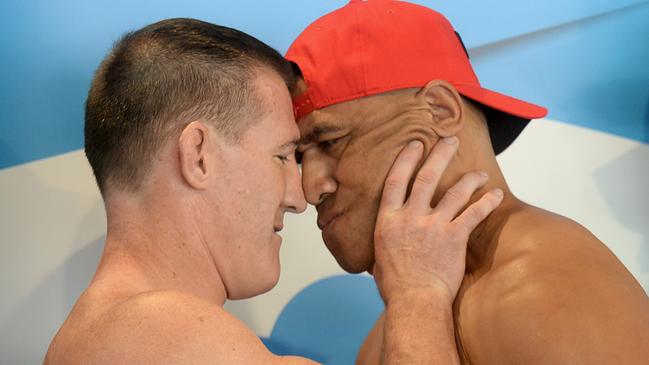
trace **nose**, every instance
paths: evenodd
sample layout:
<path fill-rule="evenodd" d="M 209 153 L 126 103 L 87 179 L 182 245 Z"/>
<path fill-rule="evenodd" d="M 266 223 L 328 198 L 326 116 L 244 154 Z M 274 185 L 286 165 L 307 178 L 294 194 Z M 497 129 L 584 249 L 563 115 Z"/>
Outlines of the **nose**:
<path fill-rule="evenodd" d="M 337 190 L 338 184 L 333 176 L 333 172 L 335 167 L 335 161 L 333 158 L 316 153 L 318 152 L 310 153 L 306 152 L 303 157 L 302 164 L 302 184 L 307 201 L 313 205 L 319 205 L 328 195 L 332 194 Z"/>
<path fill-rule="evenodd" d="M 290 170 L 289 175 L 287 178 L 287 182 L 285 195 L 284 204 L 287 208 L 287 210 L 297 214 L 304 212 L 306 209 L 306 202 L 300 179 L 300 173 L 296 163 Z"/>

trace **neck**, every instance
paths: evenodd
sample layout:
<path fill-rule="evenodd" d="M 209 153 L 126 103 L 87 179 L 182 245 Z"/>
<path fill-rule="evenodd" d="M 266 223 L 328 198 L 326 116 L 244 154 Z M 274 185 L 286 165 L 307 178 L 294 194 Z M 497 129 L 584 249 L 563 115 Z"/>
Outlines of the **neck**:
<path fill-rule="evenodd" d="M 466 273 L 475 273 L 486 266 L 489 267 L 494 257 L 495 250 L 498 245 L 501 232 L 511 215 L 525 206 L 525 204 L 510 193 L 509 189 L 503 189 L 505 196 L 501 204 L 483 221 L 474 229 L 469 238 L 467 249 L 466 264 Z"/>
<path fill-rule="evenodd" d="M 500 205 L 472 231 L 468 240 L 466 267 L 467 273 L 473 272 L 488 264 L 493 257 L 494 250 L 497 245 L 501 229 L 513 213 L 523 207 L 524 203 L 517 199 L 511 192 L 494 156 L 490 145 L 473 141 L 466 137 L 461 145 L 453 167 L 449 167 L 442 186 L 447 188 L 438 189 L 440 195 L 444 193 L 466 173 L 470 171 L 485 171 L 489 177 L 487 184 L 474 193 L 467 207 L 481 199 L 485 194 L 497 188 L 503 190 L 504 198 Z"/>
<path fill-rule="evenodd" d="M 106 244 L 96 278 L 107 272 L 112 277 L 118 277 L 129 286 L 134 286 L 136 291 L 175 290 L 193 294 L 222 306 L 227 298 L 225 287 L 216 266 L 212 255 L 195 219 L 198 215 L 192 209 L 191 199 L 181 200 L 183 204 L 175 204 L 172 200 L 136 198 L 115 196 L 106 206 L 108 221 Z"/>

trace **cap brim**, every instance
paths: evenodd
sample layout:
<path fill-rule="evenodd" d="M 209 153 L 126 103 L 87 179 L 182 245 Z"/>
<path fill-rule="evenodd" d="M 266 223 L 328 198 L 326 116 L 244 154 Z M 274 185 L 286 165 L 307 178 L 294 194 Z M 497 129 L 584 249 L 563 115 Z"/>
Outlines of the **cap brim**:
<path fill-rule="evenodd" d="M 460 94 L 472 99 L 492 108 L 523 119 L 535 119 L 547 116 L 547 109 L 543 107 L 514 98 L 494 91 L 471 85 L 456 85 L 456 88 Z"/>
<path fill-rule="evenodd" d="M 456 88 L 460 94 L 472 100 L 481 104 L 486 117 L 492 144 L 495 154 L 497 155 L 504 151 L 520 134 L 527 125 L 531 119 L 541 118 L 547 116 L 547 109 L 543 107 L 530 103 L 493 91 L 471 85 L 456 85 Z"/>

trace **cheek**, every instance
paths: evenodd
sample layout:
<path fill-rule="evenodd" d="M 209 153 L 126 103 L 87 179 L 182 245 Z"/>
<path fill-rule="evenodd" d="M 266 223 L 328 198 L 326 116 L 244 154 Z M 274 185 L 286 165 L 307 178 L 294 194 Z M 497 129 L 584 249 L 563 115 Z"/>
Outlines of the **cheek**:
<path fill-rule="evenodd" d="M 338 166 L 339 182 L 339 188 L 336 194 L 336 199 L 349 213 L 349 234 L 354 236 L 353 241 L 363 242 L 363 245 L 373 242 L 373 235 L 385 179 L 401 147 L 392 147 L 384 144 L 365 149 L 365 153 L 360 153 L 360 149 L 365 147 L 359 145 L 358 151 L 348 150 L 348 158 L 342 158 Z"/>
<path fill-rule="evenodd" d="M 269 166 L 264 172 L 256 177 L 256 193 L 257 193 L 255 205 L 259 206 L 260 210 L 265 210 L 267 214 L 270 211 L 275 211 L 280 207 L 286 186 L 286 177 L 279 166 Z"/>
<path fill-rule="evenodd" d="M 339 182 L 342 187 L 353 187 L 357 195 L 366 203 L 376 201 L 377 206 L 382 190 L 385 179 L 393 163 L 401 148 L 389 145 L 388 143 L 373 144 L 365 143 L 358 143 L 348 147 L 339 162 L 337 172 Z"/>
<path fill-rule="evenodd" d="M 263 229 L 272 224 L 275 212 L 279 206 L 282 192 L 283 176 L 277 172 L 281 169 L 271 163 L 262 164 L 258 160 L 237 166 L 236 171 L 237 171 L 236 178 L 228 182 L 233 190 L 235 201 L 232 203 L 237 207 L 234 211 L 241 214 L 241 218 L 244 224 L 253 225 Z M 247 229 L 251 233 L 255 230 Z"/>
<path fill-rule="evenodd" d="M 346 159 L 342 159 L 338 166 L 339 180 L 339 186 L 336 196 L 336 201 L 349 212 L 350 217 L 349 224 L 353 227 L 348 227 L 350 234 L 355 236 L 355 241 L 367 242 L 372 240 L 374 227 L 378 211 L 385 178 L 392 165 L 393 157 L 381 151 L 370 150 L 368 154 L 360 154 L 351 155 Z M 352 156 L 360 156 L 358 159 Z"/>

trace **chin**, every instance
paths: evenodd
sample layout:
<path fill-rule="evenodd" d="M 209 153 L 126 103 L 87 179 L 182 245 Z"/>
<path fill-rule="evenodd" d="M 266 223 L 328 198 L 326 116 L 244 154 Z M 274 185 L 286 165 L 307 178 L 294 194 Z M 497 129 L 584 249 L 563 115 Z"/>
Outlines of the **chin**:
<path fill-rule="evenodd" d="M 274 288 L 277 284 L 279 279 L 279 275 L 277 275 L 273 280 L 268 282 L 266 286 L 261 287 L 259 291 L 255 294 L 252 296 L 255 296 L 263 294 L 269 291 Z"/>
<path fill-rule="evenodd" d="M 264 294 L 274 288 L 277 284 L 279 280 L 281 271 L 279 263 L 279 257 L 272 267 L 263 273 L 264 275 L 263 280 L 260 279 L 260 283 L 264 283 L 260 287 L 258 293 L 254 295 Z"/>
<path fill-rule="evenodd" d="M 246 288 L 242 288 L 234 293 L 229 293 L 228 299 L 233 300 L 248 299 L 265 293 L 269 291 L 275 287 L 278 282 L 279 278 L 279 274 L 272 277 L 267 276 L 262 279 L 260 279 L 250 285 Z"/>
<path fill-rule="evenodd" d="M 277 257 L 265 264 L 261 260 L 252 262 L 251 268 L 240 274 L 240 280 L 236 283 L 236 287 L 231 288 L 232 290 L 228 290 L 228 299 L 232 300 L 247 299 L 266 293 L 275 287 L 279 281 L 281 268 L 279 262 L 279 257 Z"/>
<path fill-rule="evenodd" d="M 374 256 L 373 249 L 362 249 L 369 246 L 364 242 L 357 242 L 357 244 L 346 245 L 332 244 L 325 242 L 330 252 L 334 257 L 341 268 L 345 271 L 352 274 L 361 273 L 371 269 L 374 264 Z M 351 241 L 347 241 L 348 244 Z"/>
<path fill-rule="evenodd" d="M 368 265 L 360 263 L 352 262 L 341 259 L 336 258 L 336 260 L 340 267 L 345 271 L 351 274 L 355 274 L 362 273 L 370 269 L 372 265 Z"/>
<path fill-rule="evenodd" d="M 341 268 L 348 273 L 361 273 L 370 270 L 374 264 L 374 259 L 373 240 L 364 231 L 363 227 L 352 223 L 348 220 L 341 219 L 335 222 L 336 226 L 329 230 L 326 235 L 323 230 L 322 238 L 329 251 L 334 257 Z M 353 230 L 351 227 L 357 227 Z"/>

